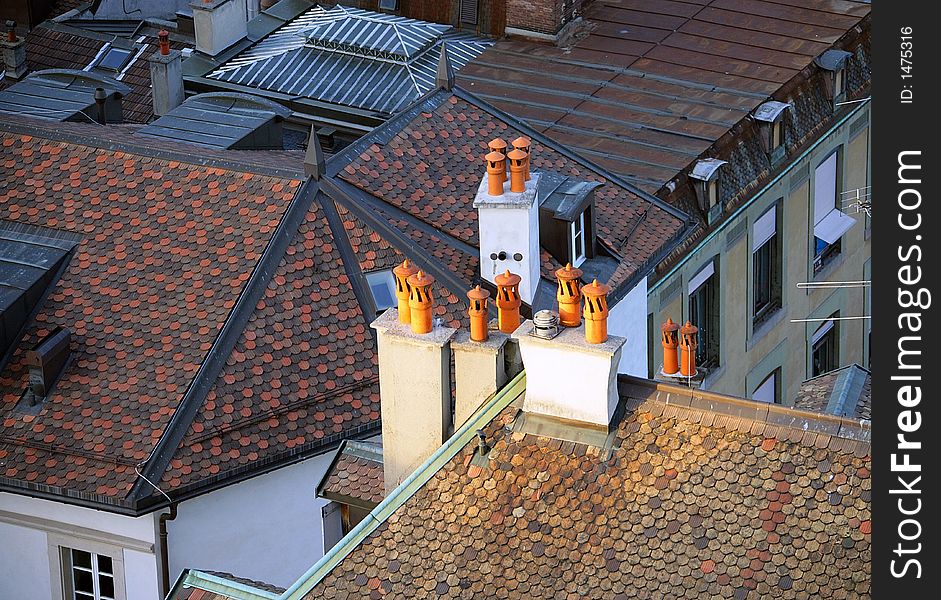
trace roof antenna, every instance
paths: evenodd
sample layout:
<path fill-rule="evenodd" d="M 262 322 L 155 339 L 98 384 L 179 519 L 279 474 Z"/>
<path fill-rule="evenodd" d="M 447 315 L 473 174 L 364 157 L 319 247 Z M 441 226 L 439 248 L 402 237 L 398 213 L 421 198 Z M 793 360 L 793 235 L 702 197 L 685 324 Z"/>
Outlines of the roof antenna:
<path fill-rule="evenodd" d="M 325 161 L 324 154 L 315 128 L 312 124 L 309 136 L 304 161 L 304 165 L 305 175 L 311 177 L 315 180 L 319 180 L 325 173 Z"/>
<path fill-rule="evenodd" d="M 440 56 L 437 68 L 436 81 L 437 88 L 450 91 L 454 88 L 454 71 L 451 64 L 448 53 L 446 43 L 442 41 Z"/>

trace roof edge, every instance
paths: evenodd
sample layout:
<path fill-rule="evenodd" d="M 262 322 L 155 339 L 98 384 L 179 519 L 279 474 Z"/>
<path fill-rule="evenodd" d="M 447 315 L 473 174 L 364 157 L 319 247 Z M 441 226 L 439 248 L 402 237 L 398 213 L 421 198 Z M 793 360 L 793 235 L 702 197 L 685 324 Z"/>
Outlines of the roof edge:
<path fill-rule="evenodd" d="M 243 583 L 234 581 L 194 569 L 184 569 L 173 586 L 167 597 L 170 600 L 175 600 L 183 587 L 192 587 L 206 591 L 224 595 L 228 597 L 236 597 L 242 600 L 274 600 L 278 598 L 278 594 Z"/>

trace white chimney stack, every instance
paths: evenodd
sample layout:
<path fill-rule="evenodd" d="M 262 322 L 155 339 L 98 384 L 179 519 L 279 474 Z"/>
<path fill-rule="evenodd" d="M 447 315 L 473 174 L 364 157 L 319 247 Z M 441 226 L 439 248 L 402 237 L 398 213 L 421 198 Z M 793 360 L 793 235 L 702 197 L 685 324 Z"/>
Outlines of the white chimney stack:
<path fill-rule="evenodd" d="M 2 49 L 4 73 L 6 77 L 14 80 L 18 80 L 26 74 L 27 68 L 25 45 L 25 38 L 18 37 L 16 33 L 16 23 L 13 21 L 6 21 L 6 35 L 0 41 L 0 49 Z"/>
<path fill-rule="evenodd" d="M 154 115 L 163 116 L 181 104 L 184 99 L 184 90 L 182 72 L 182 53 L 178 50 L 171 50 L 169 44 L 169 34 L 166 30 L 158 32 L 159 50 L 149 58 L 152 87 L 152 96 Z"/>
<path fill-rule="evenodd" d="M 478 211 L 480 261 L 481 277 L 493 283 L 497 276 L 509 270 L 521 277 L 519 288 L 520 295 L 527 304 L 532 303 L 540 277 L 539 201 L 537 191 L 539 173 L 529 173 L 529 154 L 519 148 L 503 154 L 507 144 L 501 140 L 495 140 L 490 143 L 491 151 L 487 156 L 487 174 L 481 181 L 473 205 Z M 509 160 L 510 179 L 506 175 L 506 164 Z"/>
<path fill-rule="evenodd" d="M 197 51 L 212 56 L 217 55 L 247 35 L 246 0 L 198 0 L 190 4 L 193 14 Z"/>

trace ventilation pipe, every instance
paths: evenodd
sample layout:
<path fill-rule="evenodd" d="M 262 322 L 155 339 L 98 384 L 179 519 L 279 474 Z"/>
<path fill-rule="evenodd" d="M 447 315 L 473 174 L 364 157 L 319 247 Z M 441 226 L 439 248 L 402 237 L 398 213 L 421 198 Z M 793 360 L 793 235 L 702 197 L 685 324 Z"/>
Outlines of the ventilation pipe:
<path fill-rule="evenodd" d="M 498 325 L 501 332 L 511 334 L 520 326 L 520 312 L 521 300 L 518 287 L 521 280 L 520 276 L 514 274 L 507 270 L 504 274 L 496 276 L 495 281 L 498 288 L 496 302 L 498 310 Z"/>
<path fill-rule="evenodd" d="M 680 374 L 685 377 L 695 377 L 697 373 L 696 368 L 696 351 L 698 344 L 698 328 L 687 321 L 685 325 L 679 329 L 680 337 L 680 351 L 681 357 Z"/>
<path fill-rule="evenodd" d="M 433 297 L 431 287 L 435 280 L 432 276 L 420 270 L 416 274 L 409 276 L 406 282 L 411 286 L 409 298 L 410 322 L 413 333 L 424 334 L 431 332 L 432 326 Z"/>
<path fill-rule="evenodd" d="M 510 176 L 510 191 L 516 193 L 521 193 L 525 191 L 526 173 L 526 162 L 528 155 L 524 152 L 515 148 L 506 155 L 509 160 Z"/>
<path fill-rule="evenodd" d="M 530 151 L 531 143 L 529 139 L 522 136 L 520 136 L 513 141 L 514 149 L 525 153 L 526 157 L 524 163 L 524 181 L 528 181 L 531 179 L 530 166 Z"/>
<path fill-rule="evenodd" d="M 608 310 L 606 299 L 609 289 L 607 285 L 601 284 L 595 279 L 592 284 L 582 287 L 582 293 L 585 298 L 584 317 L 586 321 L 585 333 L 586 341 L 591 344 L 599 344 L 608 340 L 607 326 Z"/>
<path fill-rule="evenodd" d="M 405 259 L 402 264 L 392 269 L 396 284 L 396 295 L 398 302 L 398 316 L 399 322 L 406 324 L 410 324 L 411 320 L 411 311 L 409 305 L 409 299 L 411 292 L 411 286 L 407 279 L 418 273 L 418 268 Z"/>
<path fill-rule="evenodd" d="M 580 278 L 583 274 L 582 269 L 574 268 L 569 263 L 563 268 L 559 269 L 555 272 L 558 282 L 557 299 L 558 303 L 560 324 L 565 327 L 578 327 L 581 323 L 581 301 Z"/>
<path fill-rule="evenodd" d="M 469 307 L 468 311 L 470 322 L 470 340 L 477 342 L 483 342 L 487 341 L 489 336 L 488 325 L 488 300 L 490 296 L 488 291 L 483 289 L 478 285 L 467 293 L 469 301 Z"/>
<path fill-rule="evenodd" d="M 669 318 L 661 326 L 663 354 L 663 365 L 662 370 L 665 375 L 675 375 L 679 369 L 677 349 L 679 344 L 678 339 L 678 332 L 679 326 Z"/>

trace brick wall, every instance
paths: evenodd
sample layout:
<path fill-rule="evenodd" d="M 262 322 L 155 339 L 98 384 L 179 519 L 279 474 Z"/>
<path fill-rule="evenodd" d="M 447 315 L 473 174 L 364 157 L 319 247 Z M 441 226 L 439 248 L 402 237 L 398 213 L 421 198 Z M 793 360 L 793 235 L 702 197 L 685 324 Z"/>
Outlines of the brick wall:
<path fill-rule="evenodd" d="M 506 26 L 531 31 L 539 32 L 554 35 L 574 16 L 581 13 L 582 8 L 591 0 L 506 0 Z"/>

